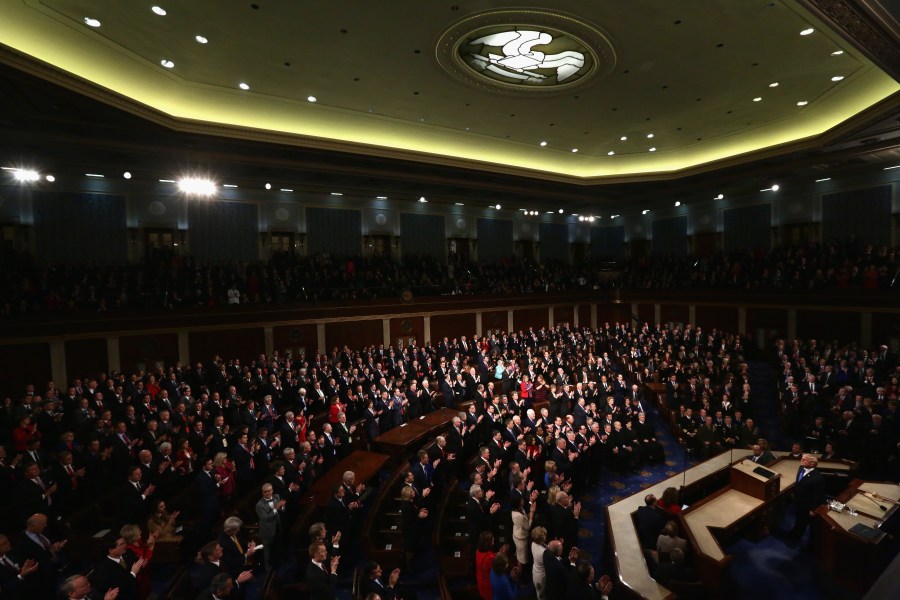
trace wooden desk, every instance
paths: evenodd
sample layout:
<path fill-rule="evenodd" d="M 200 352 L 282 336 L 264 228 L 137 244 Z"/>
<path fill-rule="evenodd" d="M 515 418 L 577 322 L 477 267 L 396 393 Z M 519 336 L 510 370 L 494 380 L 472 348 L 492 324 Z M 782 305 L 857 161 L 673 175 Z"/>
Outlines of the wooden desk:
<path fill-rule="evenodd" d="M 323 507 L 327 505 L 332 494 L 333 487 L 342 481 L 343 474 L 347 471 L 353 471 L 356 476 L 356 483 L 365 483 L 372 479 L 389 459 L 389 455 L 364 451 L 354 451 L 326 472 L 323 476 L 316 480 L 310 489 L 310 499 L 317 505 Z"/>
<path fill-rule="evenodd" d="M 375 444 L 378 448 L 392 457 L 396 457 L 407 451 L 416 444 L 429 437 L 436 437 L 440 431 L 449 425 L 454 417 L 458 416 L 459 412 L 449 408 L 443 408 L 394 428 L 378 436 L 375 440 Z"/>
<path fill-rule="evenodd" d="M 887 557 L 883 553 L 889 551 L 884 541 L 888 534 L 878 529 L 881 524 L 893 518 L 900 510 L 900 485 L 854 480 L 850 485 L 837 499 L 848 507 L 841 512 L 836 512 L 826 505 L 816 509 L 812 525 L 812 535 L 816 538 L 813 544 L 818 561 L 842 584 L 861 593 L 870 587 L 878 577 Z M 870 539 L 850 532 L 851 528 L 860 524 L 875 529 L 880 532 Z M 876 494 L 881 497 L 873 500 L 863 494 L 867 492 Z M 852 516 L 847 508 L 852 508 L 859 513 Z M 887 511 L 881 511 L 878 504 L 886 507 Z"/>

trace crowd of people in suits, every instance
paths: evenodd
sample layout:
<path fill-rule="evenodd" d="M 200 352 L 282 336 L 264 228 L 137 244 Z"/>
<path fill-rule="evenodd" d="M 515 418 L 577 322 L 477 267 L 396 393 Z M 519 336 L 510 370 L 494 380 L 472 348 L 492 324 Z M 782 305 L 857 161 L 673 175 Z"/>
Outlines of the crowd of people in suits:
<path fill-rule="evenodd" d="M 158 249 L 140 263 L 101 267 L 93 265 L 38 267 L 24 257 L 9 257 L 0 273 L 0 316 L 42 312 L 103 311 L 126 308 L 149 309 L 181 307 L 397 297 L 406 289 L 417 295 L 521 293 L 586 289 L 671 289 L 712 288 L 794 290 L 859 288 L 888 290 L 900 267 L 896 248 L 863 243 L 855 238 L 794 246 L 786 245 L 768 250 L 749 248 L 702 257 L 661 255 L 632 258 L 595 257 L 575 265 L 562 261 L 510 258 L 491 263 L 466 259 L 452 252 L 445 265 L 432 256 L 408 255 L 401 260 L 379 255 L 338 260 L 326 253 L 308 257 L 277 251 L 266 263 L 207 265 L 192 257 L 177 255 L 172 249 Z"/>
<path fill-rule="evenodd" d="M 283 560 L 283 542 L 311 484 L 349 452 L 358 435 L 368 439 L 441 406 L 467 406 L 430 448 L 416 454 L 401 496 L 405 548 L 410 563 L 431 521 L 430 514 L 449 481 L 466 480 L 470 546 L 476 548 L 477 582 L 487 598 L 516 587 L 516 577 L 531 577 L 540 598 L 589 597 L 608 594 L 609 580 L 595 577 L 592 561 L 578 551 L 579 495 L 605 474 L 616 475 L 665 458 L 653 427 L 641 384 L 664 380 L 668 406 L 718 420 L 727 431 L 727 416 L 737 433 L 691 442 L 702 456 L 728 444 L 757 443 L 743 337 L 697 327 L 607 324 L 597 328 L 560 326 L 474 338 L 445 339 L 421 347 L 342 349 L 310 356 L 277 353 L 248 362 L 220 359 L 148 373 L 100 375 L 59 389 L 53 381 L 40 388 L 29 385 L 15 401 L 7 398 L 0 412 L 0 477 L 3 530 L 20 534 L 0 537 L 0 589 L 14 598 L 47 598 L 60 590 L 70 598 L 83 597 L 86 572 L 74 572 L 63 535 L 100 496 L 112 497 L 106 553 L 88 576 L 96 599 L 116 589 L 120 598 L 146 598 L 155 544 L 165 539 L 199 546 L 195 587 L 209 598 L 241 593 L 255 576 Z M 313 528 L 305 574 L 312 597 L 329 597 L 335 584 L 342 535 L 346 547 L 361 535 L 357 513 L 363 485 L 348 471 L 334 491 L 325 520 Z M 383 577 L 378 564 L 368 564 L 365 581 L 381 597 L 412 597 L 395 571 Z M 255 541 L 247 538 L 236 516 L 219 523 L 238 497 L 253 496 L 259 531 Z M 180 517 L 168 507 L 187 489 L 198 499 L 189 509 L 191 540 L 182 539 L 177 527 Z M 816 356 L 813 342 L 777 351 L 789 363 Z M 878 377 L 896 376 L 896 358 L 868 356 Z M 494 543 L 502 523 L 509 523 L 513 547 L 499 552 Z M 880 414 L 885 431 L 896 407 L 894 385 Z M 832 346 L 830 356 L 839 363 L 847 353 Z"/>

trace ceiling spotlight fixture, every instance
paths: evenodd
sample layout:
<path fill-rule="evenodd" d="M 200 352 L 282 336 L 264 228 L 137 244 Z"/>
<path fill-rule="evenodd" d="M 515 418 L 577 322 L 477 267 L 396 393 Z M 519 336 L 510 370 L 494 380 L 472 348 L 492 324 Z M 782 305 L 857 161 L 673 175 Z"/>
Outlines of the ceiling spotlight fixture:
<path fill-rule="evenodd" d="M 578 220 L 582 222 L 585 221 L 586 218 L 583 216 L 579 216 Z"/>
<path fill-rule="evenodd" d="M 265 187 L 266 190 L 271 190 L 272 186 L 271 183 L 269 183 L 267 182 L 264 187 Z"/>
<path fill-rule="evenodd" d="M 426 198 L 424 196 L 420 196 L 418 200 L 419 203 L 426 203 L 428 202 Z"/>
<path fill-rule="evenodd" d="M 553 211 L 546 211 L 546 214 L 553 214 Z"/>
<path fill-rule="evenodd" d="M 125 180 L 129 180 L 133 177 L 132 176 L 131 172 L 127 171 L 126 170 L 123 174 L 123 178 L 127 179 Z"/>
<path fill-rule="evenodd" d="M 760 102 L 762 99 L 762 97 L 755 97 L 753 100 L 753 102 Z"/>
<path fill-rule="evenodd" d="M 608 154 L 608 156 L 612 156 L 616 153 L 614 151 L 610 151 L 606 154 Z"/>
<path fill-rule="evenodd" d="M 577 153 L 579 151 L 578 148 L 574 148 L 570 151 L 573 153 Z"/>
<path fill-rule="evenodd" d="M 799 101 L 797 102 L 797 106 L 804 106 L 808 104 L 808 101 L 804 100 L 803 101 Z"/>
<path fill-rule="evenodd" d="M 621 215 L 615 214 L 614 214 L 610 216 L 610 219 L 614 219 L 620 216 Z"/>
<path fill-rule="evenodd" d="M 571 213 L 571 216 L 575 217 L 579 216 L 579 213 Z M 582 218 L 579 220 L 583 220 L 583 216 Z"/>
<path fill-rule="evenodd" d="M 163 16 L 167 15 L 167 11 L 161 7 L 159 6 L 153 6 L 151 9 L 156 15 Z"/>
<path fill-rule="evenodd" d="M 845 52 L 842 50 L 836 50 L 831 53 L 831 56 L 839 56 L 843 54 Z"/>
<path fill-rule="evenodd" d="M 676 201 L 674 204 L 675 207 L 677 207 L 681 206 L 681 202 L 680 201 Z"/>
<path fill-rule="evenodd" d="M 311 95 L 307 97 L 308 102 L 314 103 L 317 102 L 317 98 L 314 96 Z"/>
<path fill-rule="evenodd" d="M 831 79 L 832 82 L 838 82 L 844 79 L 844 76 L 839 75 L 837 76 L 833 76 Z"/>
<path fill-rule="evenodd" d="M 775 192 L 779 191 L 780 187 L 778 184 L 773 184 L 771 189 Z"/>
<path fill-rule="evenodd" d="M 560 208 L 558 211 L 559 214 L 563 214 L 564 210 L 565 209 Z"/>
<path fill-rule="evenodd" d="M 332 196 L 343 196 L 343 194 L 338 192 L 333 192 L 329 194 Z"/>
<path fill-rule="evenodd" d="M 386 196 L 377 196 L 376 199 L 381 200 L 386 200 L 389 198 Z"/>
<path fill-rule="evenodd" d="M 167 179 L 159 179 L 158 181 L 162 183 L 176 183 L 176 181 L 175 180 Z"/>
<path fill-rule="evenodd" d="M 827 177 L 825 178 L 816 179 L 815 181 L 816 183 L 829 181 L 832 179 L 829 177 Z"/>
<path fill-rule="evenodd" d="M 769 84 L 769 85 L 770 88 L 774 88 L 779 86 L 779 82 L 773 82 Z"/>
<path fill-rule="evenodd" d="M 173 61 L 166 59 L 160 60 L 160 64 L 164 67 L 169 69 L 174 68 L 175 65 Z"/>
<path fill-rule="evenodd" d="M 594 222 L 595 218 L 594 216 L 589 216 L 588 219 L 589 222 Z"/>
<path fill-rule="evenodd" d="M 810 27 L 801 31 L 800 34 L 802 36 L 807 36 L 811 34 L 815 31 L 814 28 Z"/>
<path fill-rule="evenodd" d="M 714 199 L 716 200 L 720 200 L 724 199 L 724 194 L 719 193 Z"/>
<path fill-rule="evenodd" d="M 40 175 L 36 171 L 32 170 L 24 169 L 17 169 L 13 171 L 13 175 L 16 181 L 23 182 L 32 182 L 40 180 Z"/>
<path fill-rule="evenodd" d="M 493 207 L 497 210 L 500 210 L 501 209 L 501 205 L 499 204 L 497 204 Z"/>
<path fill-rule="evenodd" d="M 89 26 L 94 28 L 98 28 L 101 26 L 101 22 L 98 19 L 89 17 L 85 17 L 84 19 L 84 23 Z"/>
<path fill-rule="evenodd" d="M 294 191 L 293 189 L 287 188 L 280 188 L 280 191 L 283 192 L 290 193 Z"/>
<path fill-rule="evenodd" d="M 620 139 L 620 141 L 627 141 L 627 136 L 621 136 Z"/>
<path fill-rule="evenodd" d="M 183 178 L 178 181 L 178 186 L 180 191 L 188 195 L 208 197 L 216 194 L 216 185 L 212 180 L 201 178 Z"/>
<path fill-rule="evenodd" d="M 649 152 L 655 152 L 657 150 L 656 147 L 651 147 L 649 150 Z"/>
<path fill-rule="evenodd" d="M 456 202 L 455 205 L 458 206 L 464 206 L 464 203 L 458 202 Z"/>
<path fill-rule="evenodd" d="M 232 184 L 223 184 L 223 187 L 226 188 L 238 188 L 238 185 Z"/>
<path fill-rule="evenodd" d="M 542 141 L 538 144 L 542 147 L 546 147 L 547 146 L 547 142 L 546 141 Z"/>
<path fill-rule="evenodd" d="M 195 38 L 196 41 L 201 44 L 206 44 L 208 43 L 208 39 L 204 36 L 200 35 L 196 35 Z"/>
<path fill-rule="evenodd" d="M 246 91 L 250 89 L 250 85 L 244 82 L 240 82 L 238 87 L 242 90 L 244 90 Z"/>
<path fill-rule="evenodd" d="M 106 177 L 102 174 L 90 173 L 85 173 L 86 178 L 87 177 L 96 178 L 102 178 Z"/>
<path fill-rule="evenodd" d="M 900 165 L 893 165 L 895 166 L 890 166 L 883 169 L 885 170 L 891 170 L 900 168 Z"/>
<path fill-rule="evenodd" d="M 642 211 L 642 215 L 646 215 L 650 212 L 649 209 L 645 209 Z"/>
<path fill-rule="evenodd" d="M 55 182 L 56 179 L 54 175 L 50 174 L 49 174 L 45 176 L 46 181 L 47 181 L 51 183 Z"/>
<path fill-rule="evenodd" d="M 653 133 L 649 133 L 648 135 L 647 133 L 647 138 L 650 139 L 651 139 L 655 136 L 654 135 Z"/>

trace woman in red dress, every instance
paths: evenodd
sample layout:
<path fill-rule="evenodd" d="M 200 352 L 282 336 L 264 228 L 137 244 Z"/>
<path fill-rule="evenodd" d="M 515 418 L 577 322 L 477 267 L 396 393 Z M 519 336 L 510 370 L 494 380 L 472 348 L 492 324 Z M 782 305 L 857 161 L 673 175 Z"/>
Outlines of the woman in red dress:
<path fill-rule="evenodd" d="M 138 560 L 142 559 L 145 563 L 143 568 L 136 575 L 136 581 L 139 592 L 138 597 L 145 598 L 149 596 L 151 589 L 151 573 L 147 566 L 153 556 L 153 552 L 157 537 L 157 533 L 151 533 L 145 541 L 142 537 L 142 533 L 139 525 L 133 524 L 127 524 L 120 529 L 120 535 L 125 541 L 127 545 L 127 550 L 132 556 L 128 564 L 132 564 Z"/>

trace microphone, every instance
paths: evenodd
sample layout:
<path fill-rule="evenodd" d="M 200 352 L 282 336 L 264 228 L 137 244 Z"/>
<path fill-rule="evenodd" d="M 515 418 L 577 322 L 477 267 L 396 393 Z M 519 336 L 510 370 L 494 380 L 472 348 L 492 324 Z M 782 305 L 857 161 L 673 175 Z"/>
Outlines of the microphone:
<path fill-rule="evenodd" d="M 883 511 L 887 511 L 887 508 L 874 499 L 869 493 L 865 492 L 861 494 L 861 495 L 871 501 Z"/>

